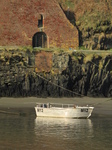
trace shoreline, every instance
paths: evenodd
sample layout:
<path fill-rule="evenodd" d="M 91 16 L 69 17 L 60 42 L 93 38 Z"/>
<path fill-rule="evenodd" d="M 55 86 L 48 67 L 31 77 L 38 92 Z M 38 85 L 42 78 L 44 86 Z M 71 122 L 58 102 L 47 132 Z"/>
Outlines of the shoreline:
<path fill-rule="evenodd" d="M 81 98 L 77 97 L 73 98 L 42 98 L 32 97 L 18 98 L 6 97 L 2 97 L 4 98 L 0 98 L 0 115 L 3 112 L 5 112 L 9 114 L 20 114 L 35 115 L 34 106 L 35 108 L 36 103 L 56 103 L 73 104 L 83 106 L 87 105 L 95 107 L 94 108 L 91 118 L 92 117 L 101 117 L 112 116 L 112 98 L 99 98 L 85 97 Z"/>

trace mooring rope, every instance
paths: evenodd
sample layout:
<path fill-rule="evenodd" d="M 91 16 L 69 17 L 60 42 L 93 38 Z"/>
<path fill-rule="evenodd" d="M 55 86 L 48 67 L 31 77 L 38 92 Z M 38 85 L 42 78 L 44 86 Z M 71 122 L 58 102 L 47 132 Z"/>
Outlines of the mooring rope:
<path fill-rule="evenodd" d="M 77 95 L 83 97 L 91 98 L 89 96 L 86 96 L 82 94 L 78 94 L 78 93 L 72 91 L 67 89 L 54 83 L 53 83 L 52 82 L 41 76 L 39 74 L 36 75 L 44 80 L 58 87 L 63 89 L 69 92 L 70 92 Z M 94 103 L 94 104 L 90 104 L 90 105 L 95 106 L 99 105 L 99 104 L 105 103 L 105 102 L 110 101 L 112 100 L 112 98 L 104 101 L 104 102 L 101 102 L 101 103 Z M 88 104 L 89 105 L 89 104 Z"/>
<path fill-rule="evenodd" d="M 77 95 L 83 97 L 88 97 L 89 99 L 89 96 L 84 96 L 86 95 L 80 94 L 65 88 L 59 85 L 57 85 L 57 84 L 50 81 L 37 73 L 36 74 L 37 76 L 50 83 L 51 84 L 52 84 L 60 88 L 69 92 Z M 91 60 L 90 62 L 99 68 L 99 66 L 93 62 Z M 84 57 L 86 57 L 84 53 L 82 52 L 80 53 L 82 53 Z M 35 67 L 30 67 L 26 66 L 29 68 L 37 68 L 34 66 Z M 101 104 L 99 103 L 95 103 L 97 104 L 93 104 L 96 105 Z M 110 100 L 107 100 L 104 102 L 112 100 L 111 98 Z M 12 59 L 16 61 L 14 58 Z"/>
<path fill-rule="evenodd" d="M 76 92 L 70 90 L 63 87 L 52 82 L 42 76 L 40 76 L 40 75 L 36 73 L 38 77 L 39 77 L 48 82 L 51 84 L 52 84 L 60 88 L 72 93 L 77 95 L 80 96 L 84 96 L 86 95 L 76 93 Z"/>
<path fill-rule="evenodd" d="M 83 96 L 88 97 L 82 94 L 77 93 L 65 88 L 54 83 L 53 83 L 45 78 L 41 76 L 38 74 L 36 75 L 41 78 L 54 85 L 60 88 L 72 93 L 78 95 L 78 96 L 82 96 L 85 97 Z M 98 67 L 99 66 L 94 63 L 95 62 L 90 61 L 90 62 Z M 84 54 L 81 52 L 82 53 L 84 57 L 86 57 L 85 54 Z"/>
<path fill-rule="evenodd" d="M 106 102 L 111 101 L 112 101 L 112 98 L 106 100 L 105 101 L 93 104 L 93 106 L 99 105 Z"/>

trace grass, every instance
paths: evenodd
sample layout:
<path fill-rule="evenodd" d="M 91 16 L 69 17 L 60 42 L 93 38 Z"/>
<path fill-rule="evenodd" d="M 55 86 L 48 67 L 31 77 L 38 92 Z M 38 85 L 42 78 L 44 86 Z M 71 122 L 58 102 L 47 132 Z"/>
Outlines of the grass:
<path fill-rule="evenodd" d="M 84 52 L 86 53 L 84 54 L 88 54 L 93 53 L 91 54 L 95 53 L 94 49 L 92 52 L 92 50 L 90 51 L 86 48 L 83 46 L 78 47 L 75 49 L 70 49 L 72 50 L 65 48 L 66 49 L 57 47 L 49 48 L 41 48 L 39 47 L 33 48 L 30 46 L 0 46 L 0 50 L 4 51 L 5 54 L 5 50 L 9 51 L 13 51 L 11 50 L 16 51 L 21 51 L 26 52 L 27 51 L 34 52 L 32 51 L 37 52 L 42 52 L 40 51 L 50 52 L 58 54 L 59 53 L 63 54 L 64 53 L 65 54 L 66 53 L 71 55 L 73 53 L 77 53 L 75 52 L 79 53 L 78 50 L 88 50 Z M 96 52 L 100 54 L 100 52 L 102 56 L 104 52 L 105 53 L 108 54 L 112 52 L 112 49 L 109 50 L 107 51 L 108 50 L 104 51 L 102 51 Z"/>
<path fill-rule="evenodd" d="M 93 56 L 93 54 L 89 54 L 88 56 L 87 54 L 83 61 L 86 65 L 87 62 L 91 62 L 93 59 L 94 54 Z"/>
<path fill-rule="evenodd" d="M 79 50 L 89 50 L 83 46 L 80 46 L 76 49 Z"/>
<path fill-rule="evenodd" d="M 71 0 L 58 0 L 59 4 L 61 4 L 64 8 L 68 9 L 69 7 L 70 10 L 74 9 L 75 5 L 73 1 Z"/>
<path fill-rule="evenodd" d="M 8 51 L 13 50 L 17 51 L 15 50 L 23 51 L 27 51 L 28 50 L 33 51 L 33 48 L 30 46 L 0 46 L 0 50 L 7 50 Z"/>
<path fill-rule="evenodd" d="M 33 51 L 38 52 L 42 51 L 49 52 L 61 53 L 67 51 L 67 50 L 60 48 L 56 47 L 52 48 L 37 48 L 39 47 L 35 48 L 34 47 Z"/>
<path fill-rule="evenodd" d="M 83 16 L 79 17 L 79 18 L 76 23 L 77 27 L 78 25 L 80 29 L 86 31 L 87 31 L 91 30 L 99 32 L 100 31 L 106 32 L 109 26 L 111 26 L 111 18 L 109 14 L 108 15 L 101 12 L 96 12 L 98 11 L 91 13 L 90 12 L 86 12 Z"/>
<path fill-rule="evenodd" d="M 33 48 L 30 46 L 0 46 L 0 49 L 3 53 L 3 50 L 5 54 L 5 51 L 13 51 L 17 52 L 15 51 L 20 52 L 18 51 L 23 52 L 29 52 L 27 51 L 34 52 L 41 52 L 41 51 L 54 53 L 55 54 L 62 54 L 62 55 L 66 53 L 69 55 L 70 54 L 73 52 L 72 50 L 60 48 L 58 47 L 49 48 L 45 48 L 37 47 Z"/>
<path fill-rule="evenodd" d="M 69 0 L 66 0 L 65 3 L 66 6 L 72 9 L 74 8 L 74 3 Z"/>

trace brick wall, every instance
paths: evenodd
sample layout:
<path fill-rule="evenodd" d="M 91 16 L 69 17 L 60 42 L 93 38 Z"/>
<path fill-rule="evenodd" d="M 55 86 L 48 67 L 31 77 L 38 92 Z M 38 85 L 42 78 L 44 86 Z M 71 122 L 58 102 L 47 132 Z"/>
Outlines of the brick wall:
<path fill-rule="evenodd" d="M 52 53 L 43 51 L 40 52 L 38 53 L 39 52 L 35 53 L 35 68 L 36 66 L 35 71 L 38 72 L 44 72 L 42 71 L 46 72 L 50 72 L 52 67 Z"/>
<path fill-rule="evenodd" d="M 0 0 L 0 46 L 6 46 L 4 45 L 15 46 L 23 46 L 32 45 L 32 38 L 35 33 L 39 31 L 38 26 L 38 20 L 39 14 L 43 14 L 44 18 L 44 31 L 47 35 L 49 39 L 49 46 L 52 47 L 73 48 L 75 48 L 79 46 L 78 32 L 76 28 L 67 19 L 65 15 L 58 4 L 55 0 L 9 0 L 11 1 L 4 0 Z"/>

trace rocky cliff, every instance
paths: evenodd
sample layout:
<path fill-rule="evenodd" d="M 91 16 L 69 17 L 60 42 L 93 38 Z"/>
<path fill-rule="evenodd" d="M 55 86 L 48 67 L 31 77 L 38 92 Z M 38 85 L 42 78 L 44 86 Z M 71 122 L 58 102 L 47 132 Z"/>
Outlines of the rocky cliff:
<path fill-rule="evenodd" d="M 46 97 L 73 96 L 92 96 L 111 97 L 112 95 L 112 55 L 105 53 L 99 54 L 95 54 L 91 52 L 90 54 L 85 54 L 81 52 L 70 52 L 72 51 L 66 52 L 61 50 L 60 52 L 54 51 L 44 51 L 40 50 L 36 51 L 25 50 L 27 51 L 13 50 L 8 51 L 6 50 L 0 50 L 0 97 L 7 96 L 11 96 L 15 97 L 22 96 L 29 96 Z"/>
<path fill-rule="evenodd" d="M 88 49 L 111 49 L 112 47 L 112 1 L 110 0 L 57 0 L 60 4 L 64 11 L 66 15 L 72 24 L 76 25 L 79 31 L 80 37 L 80 46 L 83 46 Z"/>

